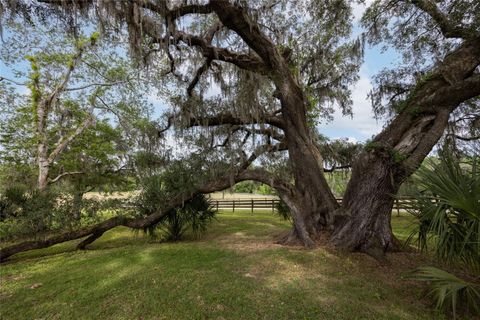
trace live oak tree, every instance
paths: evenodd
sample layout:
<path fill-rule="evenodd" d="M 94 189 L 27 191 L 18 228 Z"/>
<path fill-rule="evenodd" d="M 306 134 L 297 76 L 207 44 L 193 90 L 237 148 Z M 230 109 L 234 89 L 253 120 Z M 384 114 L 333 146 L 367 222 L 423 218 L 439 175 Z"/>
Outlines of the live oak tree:
<path fill-rule="evenodd" d="M 352 176 L 347 189 L 332 240 L 336 244 L 349 249 L 366 251 L 381 255 L 382 251 L 398 249 L 391 231 L 390 216 L 395 194 L 404 180 L 416 170 L 442 136 L 452 113 L 460 110 L 467 104 L 473 106 L 473 112 L 479 108 L 480 82 L 480 14 L 478 1 L 441 1 L 418 0 L 412 1 L 374 1 L 362 19 L 371 43 L 385 43 L 391 45 L 403 54 L 403 64 L 392 70 L 386 70 L 377 76 L 377 87 L 371 94 L 377 111 L 392 111 L 391 119 L 382 132 L 368 144 L 353 166 Z"/>
<path fill-rule="evenodd" d="M 178 116 L 184 118 L 184 126 L 230 126 L 233 131 L 243 131 L 266 136 L 287 146 L 294 184 L 287 180 L 273 186 L 292 212 L 295 227 L 287 242 L 300 238 L 305 245 L 311 247 L 320 228 L 327 225 L 331 214 L 338 206 L 323 175 L 323 161 L 311 133 L 311 119 L 320 115 L 327 116 L 326 109 L 328 103 L 337 102 L 348 112 L 348 86 L 355 78 L 361 55 L 361 43 L 342 41 L 349 34 L 350 26 L 349 18 L 350 7 L 341 1 L 324 4 L 305 2 L 280 2 L 273 5 L 266 3 L 252 3 L 250 8 L 238 6 L 225 1 L 213 1 L 208 3 L 172 8 L 161 4 L 153 7 L 147 2 L 126 4 L 139 12 L 138 22 L 131 21 L 129 30 L 139 30 L 171 60 L 170 74 L 175 78 L 188 78 L 187 97 L 179 102 L 182 107 Z M 203 96 L 202 80 L 208 77 L 216 79 L 222 91 L 222 100 Z M 256 170 L 257 178 L 267 182 L 272 180 L 268 172 L 264 170 Z M 194 22 L 179 30 L 183 18 L 188 15 Z M 203 19 L 213 20 L 202 31 Z M 181 74 L 183 69 L 192 70 L 192 76 Z M 120 9 L 112 6 L 107 11 L 113 12 Z M 247 125 L 261 123 L 260 128 Z M 311 13 L 305 15 L 307 7 Z M 150 11 L 154 17 L 145 14 Z M 289 14 L 281 15 L 282 10 Z"/>
<path fill-rule="evenodd" d="M 211 127 L 226 126 L 233 131 L 267 136 L 267 141 L 279 140 L 274 150 L 287 148 L 293 182 L 274 176 L 264 169 L 247 169 L 251 161 L 244 162 L 227 175 L 221 175 L 166 203 L 166 207 L 195 193 L 208 192 L 230 185 L 232 181 L 257 180 L 273 186 L 292 212 L 295 228 L 285 241 L 289 242 L 298 238 L 308 247 L 313 246 L 316 235 L 323 229 L 333 230 L 332 241 L 339 246 L 352 250 L 360 250 L 378 256 L 388 250 L 398 249 L 391 231 L 390 218 L 394 195 L 403 181 L 417 168 L 442 135 L 450 114 L 464 102 L 476 97 L 480 92 L 478 69 L 480 54 L 478 12 L 473 1 L 375 1 L 364 18 L 370 41 L 390 42 L 399 49 L 405 49 L 405 66 L 379 76 L 379 88 L 371 94 L 376 108 L 385 105 L 396 109 L 385 129 L 368 144 L 353 165 L 352 175 L 341 206 L 336 202 L 324 176 L 324 162 L 311 130 L 312 120 L 320 115 L 328 116 L 329 103 L 335 102 L 349 112 L 348 86 L 355 80 L 362 53 L 361 43 L 346 40 L 350 33 L 350 7 L 346 1 L 295 1 L 259 2 L 216 0 L 177 4 L 161 1 L 73 1 L 45 0 L 41 2 L 73 12 L 94 13 L 104 26 L 127 26 L 132 52 L 147 63 L 155 64 L 158 59 L 169 59 L 170 65 L 160 78 L 185 83 L 186 95 L 175 99 L 180 110 L 170 119 L 179 119 L 184 127 L 203 126 Z M 141 220 L 117 218 L 105 222 L 92 229 L 84 230 L 39 243 L 23 244 L 23 249 L 36 248 L 90 234 L 92 241 L 106 230 L 120 224 L 132 227 L 142 227 L 160 219 L 162 210 Z M 206 94 L 205 78 L 215 79 L 221 89 L 222 99 L 215 99 Z M 18 247 L 4 250 L 7 256 L 19 251 Z M 404 46 L 407 42 L 415 44 L 415 50 L 410 51 Z"/>

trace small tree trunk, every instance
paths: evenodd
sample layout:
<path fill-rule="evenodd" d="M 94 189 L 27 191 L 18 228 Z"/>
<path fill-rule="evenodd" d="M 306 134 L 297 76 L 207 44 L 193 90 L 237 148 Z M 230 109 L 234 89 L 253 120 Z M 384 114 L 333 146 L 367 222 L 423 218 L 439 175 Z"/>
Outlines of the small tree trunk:
<path fill-rule="evenodd" d="M 80 222 L 81 216 L 81 212 L 83 196 L 83 192 L 74 192 L 73 197 L 72 215 L 74 223 L 75 222 Z"/>
<path fill-rule="evenodd" d="M 48 161 L 39 160 L 38 165 L 39 169 L 38 174 L 38 184 L 37 186 L 40 191 L 42 191 L 46 189 L 48 184 L 49 168 Z"/>

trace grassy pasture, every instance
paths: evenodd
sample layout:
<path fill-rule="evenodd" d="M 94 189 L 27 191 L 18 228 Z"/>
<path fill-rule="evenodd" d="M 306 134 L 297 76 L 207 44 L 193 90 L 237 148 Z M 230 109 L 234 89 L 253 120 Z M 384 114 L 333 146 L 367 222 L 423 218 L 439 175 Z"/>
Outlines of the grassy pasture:
<path fill-rule="evenodd" d="M 273 239 L 280 233 L 288 229 L 290 225 L 267 212 L 220 212 L 218 219 L 201 239 L 172 243 L 159 243 L 139 233 L 135 233 L 125 228 L 117 228 L 107 233 L 86 251 L 73 251 L 76 241 L 19 255 L 1 266 L 0 311 L 1 319 L 443 319 L 442 315 L 432 311 L 427 301 L 420 299 L 422 288 L 418 283 L 404 280 L 405 271 L 428 262 L 425 257 L 416 253 L 389 254 L 390 266 L 385 266 L 362 254 L 341 253 L 324 245 L 314 250 L 276 245 Z M 396 235 L 405 239 L 411 227 L 411 217 L 394 215 L 393 222 Z"/>

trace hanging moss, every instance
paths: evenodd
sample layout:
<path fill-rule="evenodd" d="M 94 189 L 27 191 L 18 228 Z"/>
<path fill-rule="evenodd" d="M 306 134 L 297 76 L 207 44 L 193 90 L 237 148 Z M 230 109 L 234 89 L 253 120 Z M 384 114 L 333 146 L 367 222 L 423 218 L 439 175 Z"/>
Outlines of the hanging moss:
<path fill-rule="evenodd" d="M 36 58 L 33 56 L 26 56 L 25 58 L 30 62 L 31 70 L 30 77 L 31 81 L 28 83 L 28 87 L 31 93 L 31 99 L 32 111 L 34 115 L 35 122 L 39 121 L 38 120 L 37 110 L 41 99 L 41 93 L 39 89 L 40 81 L 40 73 L 38 64 Z"/>

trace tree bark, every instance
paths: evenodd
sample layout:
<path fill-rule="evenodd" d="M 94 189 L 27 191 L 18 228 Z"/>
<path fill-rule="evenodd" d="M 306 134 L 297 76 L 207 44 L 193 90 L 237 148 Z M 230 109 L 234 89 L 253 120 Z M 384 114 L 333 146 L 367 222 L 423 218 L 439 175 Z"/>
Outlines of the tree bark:
<path fill-rule="evenodd" d="M 390 221 L 393 204 L 398 185 L 394 183 L 392 175 L 392 165 L 388 156 L 376 155 L 366 152 L 357 160 L 340 209 L 336 213 L 334 231 L 332 239 L 334 244 L 350 251 L 362 251 L 379 258 L 385 251 L 398 249 L 397 242 L 393 236 Z"/>
<path fill-rule="evenodd" d="M 274 83 L 279 93 L 282 108 L 283 128 L 288 145 L 289 155 L 295 182 L 295 199 L 289 199 L 286 203 L 292 213 L 295 231 L 285 242 L 287 243 L 294 239 L 293 235 L 297 235 L 306 247 L 314 246 L 314 239 L 322 227 L 326 226 L 331 219 L 330 214 L 339 207 L 326 181 L 323 171 L 323 161 L 319 151 L 312 139 L 311 133 L 307 123 L 307 103 L 303 92 L 289 67 L 287 60 L 268 37 L 262 33 L 257 24 L 252 22 L 243 8 L 232 5 L 229 1 L 221 0 L 213 0 L 209 3 L 217 14 L 223 25 L 235 31 L 261 58 L 267 67 L 269 76 Z"/>
<path fill-rule="evenodd" d="M 353 166 L 352 176 L 347 188 L 341 208 L 336 213 L 334 231 L 331 241 L 337 246 L 350 250 L 359 250 L 377 257 L 387 251 L 398 250 L 398 243 L 392 233 L 390 219 L 395 195 L 403 181 L 417 169 L 441 137 L 447 125 L 449 116 L 461 103 L 480 94 L 480 78 L 473 73 L 480 63 L 480 38 L 475 38 L 466 41 L 447 56 L 425 81 L 418 84 L 415 90 L 405 102 L 405 107 L 381 133 L 368 144 Z"/>
<path fill-rule="evenodd" d="M 290 80 L 289 83 L 283 84 L 281 92 L 282 114 L 285 124 L 284 132 L 288 142 L 289 156 L 295 182 L 296 198 L 285 202 L 292 213 L 295 229 L 290 236 L 284 239 L 283 243 L 296 242 L 295 235 L 299 237 L 306 247 L 312 247 L 315 239 L 323 228 L 327 227 L 332 219 L 331 215 L 338 206 L 334 196 L 326 181 L 323 170 L 323 160 L 317 147 L 312 140 L 306 119 L 306 103 L 302 92 L 294 80 L 285 75 L 284 79 Z"/>

